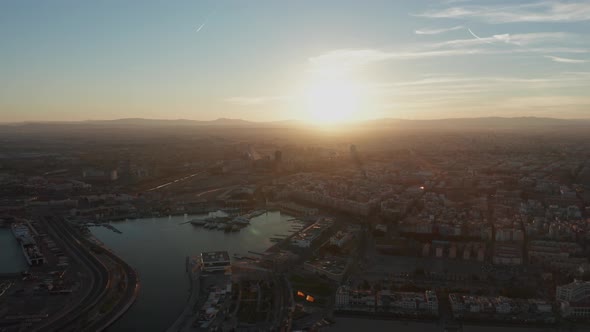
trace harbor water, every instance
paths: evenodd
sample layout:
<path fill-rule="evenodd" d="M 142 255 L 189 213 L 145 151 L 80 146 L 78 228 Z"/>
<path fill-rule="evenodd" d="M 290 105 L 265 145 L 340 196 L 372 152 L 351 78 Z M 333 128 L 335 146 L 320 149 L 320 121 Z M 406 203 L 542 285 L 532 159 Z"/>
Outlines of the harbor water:
<path fill-rule="evenodd" d="M 90 228 L 93 235 L 137 270 L 141 281 L 141 290 L 138 299 L 125 315 L 107 330 L 111 332 L 128 331 L 165 331 L 175 320 L 182 311 L 189 295 L 189 284 L 185 269 L 185 256 L 196 255 L 204 251 L 226 250 L 231 254 L 250 255 L 248 251 L 261 252 L 275 244 L 270 240 L 278 234 L 288 234 L 293 232 L 293 217 L 279 212 L 269 212 L 253 218 L 250 225 L 235 233 L 226 233 L 221 230 L 210 230 L 187 223 L 187 221 L 205 216 L 182 216 L 131 220 L 111 223 L 122 233 L 119 234 L 105 227 L 94 227 Z"/>
<path fill-rule="evenodd" d="M 0 228 L 0 273 L 19 273 L 28 268 L 28 266 L 23 253 L 18 242 L 9 228 Z"/>
<path fill-rule="evenodd" d="M 339 317 L 335 319 L 335 324 L 327 328 L 326 331 L 331 332 L 354 332 L 363 330 L 366 331 L 393 331 L 416 332 L 443 332 L 446 330 L 438 322 L 432 323 L 407 321 L 385 320 L 358 318 Z M 460 331 L 465 332 L 546 332 L 559 331 L 559 329 L 553 328 L 496 326 L 486 326 L 464 325 Z M 574 331 L 583 331 L 578 329 Z"/>

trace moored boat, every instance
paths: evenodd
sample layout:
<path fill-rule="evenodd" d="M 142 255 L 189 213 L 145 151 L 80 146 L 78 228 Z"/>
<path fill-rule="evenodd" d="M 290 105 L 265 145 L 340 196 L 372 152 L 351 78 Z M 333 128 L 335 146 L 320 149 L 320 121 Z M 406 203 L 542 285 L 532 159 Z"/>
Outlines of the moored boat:
<path fill-rule="evenodd" d="M 232 220 L 233 223 L 238 224 L 245 225 L 250 223 L 250 220 L 247 218 L 242 216 L 238 216 Z"/>
<path fill-rule="evenodd" d="M 207 222 L 206 220 L 200 219 L 192 219 L 194 220 L 190 220 L 190 223 L 196 226 L 204 226 Z"/>

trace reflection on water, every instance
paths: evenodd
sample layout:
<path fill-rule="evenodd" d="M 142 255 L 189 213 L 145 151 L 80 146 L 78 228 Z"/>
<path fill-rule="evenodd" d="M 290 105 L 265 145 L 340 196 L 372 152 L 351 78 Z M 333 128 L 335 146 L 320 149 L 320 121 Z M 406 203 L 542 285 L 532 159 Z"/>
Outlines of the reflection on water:
<path fill-rule="evenodd" d="M 342 332 L 371 331 L 393 331 L 416 332 L 439 332 L 444 331 L 444 327 L 438 323 L 427 323 L 407 321 L 383 320 L 375 320 L 359 318 L 337 317 L 334 324 L 325 330 L 331 332 Z M 538 332 L 543 332 L 558 331 L 554 328 L 524 327 L 511 327 L 503 326 L 499 327 L 489 326 L 474 326 L 464 325 L 461 331 L 466 332 Z"/>
<path fill-rule="evenodd" d="M 125 315 L 111 327 L 108 331 L 163 331 L 170 326 L 181 312 L 187 299 L 189 285 L 185 272 L 185 256 L 198 254 L 203 251 L 228 250 L 231 256 L 235 253 L 247 255 L 249 251 L 262 252 L 273 244 L 269 239 L 279 234 L 287 234 L 291 232 L 292 222 L 288 221 L 294 217 L 278 212 L 270 212 L 253 218 L 251 224 L 237 233 L 225 233 L 220 230 L 210 230 L 195 226 L 185 221 L 204 216 L 186 216 L 141 219 L 112 223 L 123 234 L 119 234 L 102 227 L 91 228 L 93 234 L 139 272 L 141 283 L 141 292 L 137 301 Z"/>
<path fill-rule="evenodd" d="M 0 228 L 0 273 L 13 273 L 20 272 L 28 268 L 27 264 L 21 249 L 16 239 L 9 228 Z"/>

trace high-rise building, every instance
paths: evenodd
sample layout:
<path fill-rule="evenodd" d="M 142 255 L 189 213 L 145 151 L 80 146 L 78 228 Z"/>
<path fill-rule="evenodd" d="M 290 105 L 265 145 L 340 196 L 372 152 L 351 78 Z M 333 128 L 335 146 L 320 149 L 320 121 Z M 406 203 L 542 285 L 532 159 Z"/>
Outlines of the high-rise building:
<path fill-rule="evenodd" d="M 557 300 L 564 301 L 572 301 L 576 302 L 585 299 L 590 298 L 590 282 L 587 282 L 579 280 L 575 280 L 570 283 L 565 285 L 557 286 L 556 292 L 556 296 Z"/>

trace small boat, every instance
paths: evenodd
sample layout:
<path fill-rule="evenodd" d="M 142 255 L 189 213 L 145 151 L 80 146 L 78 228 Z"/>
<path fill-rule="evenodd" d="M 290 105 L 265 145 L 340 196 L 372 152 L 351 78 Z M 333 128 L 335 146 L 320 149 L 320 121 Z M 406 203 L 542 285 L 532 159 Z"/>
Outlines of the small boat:
<path fill-rule="evenodd" d="M 190 220 L 190 223 L 196 226 L 204 226 L 207 222 L 205 220 L 201 219 L 192 219 L 194 220 Z"/>
<path fill-rule="evenodd" d="M 224 230 L 226 226 L 226 224 L 224 223 L 218 223 L 216 226 L 217 229 L 220 230 Z"/>
<path fill-rule="evenodd" d="M 257 210 L 250 212 L 247 216 L 251 218 L 259 216 L 266 213 L 268 211 L 264 210 Z"/>
<path fill-rule="evenodd" d="M 245 225 L 250 223 L 250 220 L 247 218 L 242 216 L 238 216 L 232 220 L 233 223 Z"/>
<path fill-rule="evenodd" d="M 208 222 L 220 222 L 225 221 L 229 218 L 225 217 L 216 216 L 212 216 L 210 217 L 206 217 L 204 220 Z"/>

